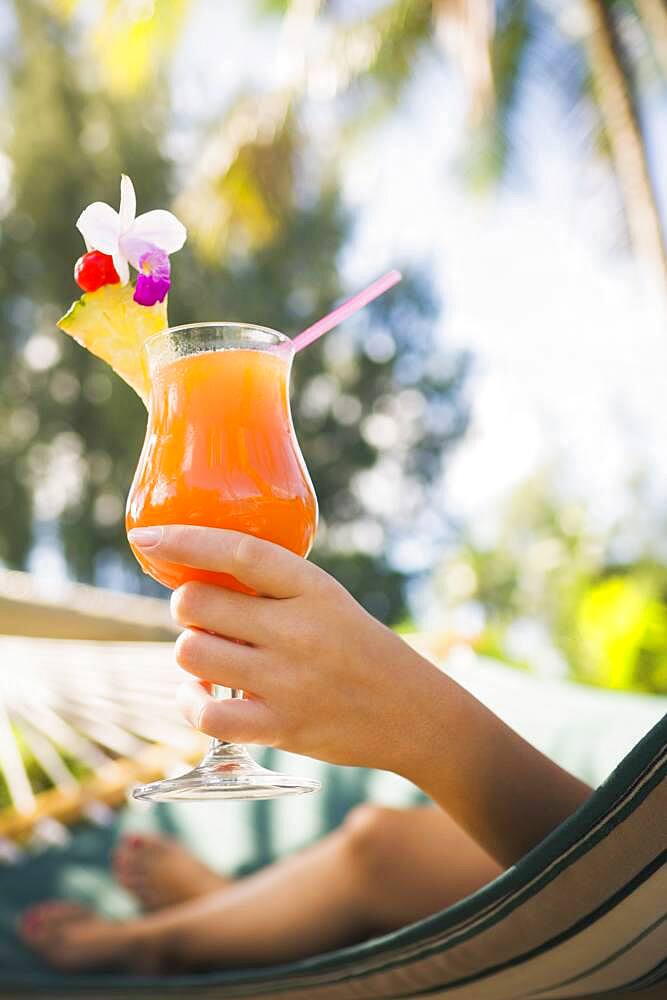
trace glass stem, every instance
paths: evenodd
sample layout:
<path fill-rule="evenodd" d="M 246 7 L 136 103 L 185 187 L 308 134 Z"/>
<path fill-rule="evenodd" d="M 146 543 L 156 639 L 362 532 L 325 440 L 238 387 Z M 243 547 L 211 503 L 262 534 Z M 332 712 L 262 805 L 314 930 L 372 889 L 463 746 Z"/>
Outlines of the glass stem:
<path fill-rule="evenodd" d="M 228 689 L 217 685 L 212 685 L 212 696 L 217 699 L 222 699 L 227 697 L 226 691 L 230 691 L 229 697 L 234 699 L 243 697 L 243 693 L 240 689 Z M 234 745 L 227 741 L 212 737 L 208 752 L 209 755 L 214 754 L 219 751 Z"/>

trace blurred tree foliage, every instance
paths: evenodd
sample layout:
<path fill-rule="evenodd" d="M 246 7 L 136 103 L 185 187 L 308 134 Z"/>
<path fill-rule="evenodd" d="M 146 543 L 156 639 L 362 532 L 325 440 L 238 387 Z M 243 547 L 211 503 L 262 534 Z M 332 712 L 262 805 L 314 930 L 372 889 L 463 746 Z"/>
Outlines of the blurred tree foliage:
<path fill-rule="evenodd" d="M 83 249 L 74 223 L 83 206 L 98 198 L 117 205 L 120 171 L 134 178 L 141 210 L 168 205 L 175 187 L 174 166 L 163 153 L 170 122 L 168 71 L 172 32 L 161 47 L 140 33 L 135 44 L 150 52 L 152 74 L 140 76 L 141 86 L 108 86 L 79 20 L 70 16 L 77 5 L 45 0 L 1 0 L 0 16 L 13 15 L 14 32 L 5 42 L 6 88 L 0 150 L 11 181 L 0 205 L 0 312 L 2 316 L 0 424 L 0 558 L 11 566 L 24 567 L 36 537 L 48 532 L 60 539 L 68 566 L 76 578 L 101 582 L 123 576 L 128 585 L 152 587 L 138 572 L 123 535 L 123 501 L 139 454 L 146 418 L 140 401 L 105 366 L 53 328 L 55 320 L 76 294 L 71 267 Z M 438 311 L 425 279 L 412 275 L 385 300 L 301 356 L 295 372 L 295 422 L 321 503 L 322 528 L 314 558 L 330 569 L 368 607 L 388 622 L 404 615 L 406 574 L 392 557 L 405 532 L 412 529 L 440 475 L 444 456 L 466 426 L 462 389 L 468 359 L 441 354 L 434 346 L 434 324 Z M 254 192 L 273 195 L 260 239 L 248 242 L 231 232 L 223 255 L 218 244 L 192 238 L 174 261 L 174 288 L 169 300 L 172 323 L 219 317 L 248 320 L 294 332 L 328 309 L 343 292 L 336 265 L 352 231 L 331 175 L 299 197 L 299 173 L 303 168 L 295 121 L 282 117 L 278 125 L 282 156 L 272 161 L 259 141 L 208 179 L 231 195 L 247 229 L 259 210 Z M 445 516 L 437 510 L 429 516 L 428 531 L 446 530 Z"/>
<path fill-rule="evenodd" d="M 476 191 L 487 190 L 511 170 L 527 168 L 521 161 L 526 95 L 539 83 L 561 96 L 569 119 L 582 112 L 590 126 L 580 145 L 583 163 L 589 158 L 608 163 L 614 175 L 623 222 L 621 237 L 663 292 L 667 287 L 667 243 L 649 162 L 645 126 L 639 105 L 642 89 L 664 85 L 667 47 L 667 7 L 663 0 L 570 0 L 566 3 L 531 0 L 386 0 L 380 3 L 350 4 L 311 0 L 256 0 L 257 11 L 299 32 L 303 49 L 302 68 L 283 93 L 284 104 L 294 105 L 323 90 L 338 97 L 343 113 L 339 133 L 346 137 L 395 108 L 398 100 L 415 79 L 415 68 L 434 55 L 460 71 L 468 101 L 468 131 L 461 157 L 461 178 Z M 438 93 L 433 93 L 434 121 L 438 122 Z"/>
<path fill-rule="evenodd" d="M 592 528 L 581 505 L 560 495 L 553 470 L 537 474 L 517 491 L 505 509 L 498 539 L 491 549 L 470 542 L 438 572 L 437 589 L 450 611 L 468 605 L 484 612 L 477 647 L 487 654 L 524 666 L 552 665 L 554 651 L 574 679 L 599 686 L 657 692 L 667 692 L 667 565 L 655 552 L 654 539 L 664 535 L 664 525 L 653 525 L 649 531 L 648 503 L 637 490 L 634 512 L 609 530 Z M 628 550 L 624 527 L 628 522 L 647 525 L 645 537 Z M 515 641 L 526 625 L 529 644 Z"/>

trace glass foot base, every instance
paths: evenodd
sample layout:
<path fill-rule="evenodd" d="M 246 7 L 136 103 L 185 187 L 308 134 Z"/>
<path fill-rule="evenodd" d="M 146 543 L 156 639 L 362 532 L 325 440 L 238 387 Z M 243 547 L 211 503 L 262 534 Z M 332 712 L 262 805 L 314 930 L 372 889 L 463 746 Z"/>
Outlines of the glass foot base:
<path fill-rule="evenodd" d="M 159 802 L 180 800 L 245 799 L 268 799 L 320 790 L 321 783 L 315 779 L 301 778 L 272 771 L 258 765 L 244 748 L 229 744 L 217 743 L 196 768 L 176 778 L 160 780 L 133 788 L 132 797 L 139 800 Z"/>

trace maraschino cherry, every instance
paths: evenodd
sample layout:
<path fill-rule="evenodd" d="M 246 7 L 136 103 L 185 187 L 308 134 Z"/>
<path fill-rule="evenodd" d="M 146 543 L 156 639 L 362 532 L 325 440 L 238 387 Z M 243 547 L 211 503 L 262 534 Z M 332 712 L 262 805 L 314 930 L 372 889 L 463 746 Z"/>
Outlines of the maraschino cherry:
<path fill-rule="evenodd" d="M 111 256 L 96 250 L 91 250 L 77 260 L 74 270 L 75 282 L 86 292 L 93 292 L 105 285 L 118 283 L 120 279 L 115 269 Z"/>

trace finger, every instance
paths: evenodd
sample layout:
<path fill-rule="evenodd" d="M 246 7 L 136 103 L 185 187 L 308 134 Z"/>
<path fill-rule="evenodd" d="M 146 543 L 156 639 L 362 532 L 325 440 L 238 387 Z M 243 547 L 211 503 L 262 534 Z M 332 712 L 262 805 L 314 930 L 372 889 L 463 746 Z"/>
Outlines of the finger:
<path fill-rule="evenodd" d="M 214 699 L 200 681 L 186 681 L 179 687 L 177 699 L 180 710 L 193 727 L 206 734 L 222 740 L 237 743 L 255 743 L 267 746 L 273 745 L 275 736 L 275 723 L 272 712 L 263 701 L 252 699 Z"/>
<path fill-rule="evenodd" d="M 175 644 L 175 656 L 177 664 L 188 672 L 210 683 L 226 687 L 252 691 L 261 695 L 262 681 L 266 676 L 266 672 L 261 670 L 258 661 L 259 655 L 253 647 L 241 644 L 194 629 L 186 629 L 179 636 Z"/>
<path fill-rule="evenodd" d="M 184 584 L 171 594 L 171 612 L 176 621 L 185 628 L 192 627 L 211 632 L 230 639 L 237 639 L 256 646 L 267 641 L 273 631 L 269 621 L 271 611 L 275 611 L 276 601 L 249 595 L 196 581 L 191 581 Z"/>
<path fill-rule="evenodd" d="M 167 525 L 155 527 L 133 529 L 127 534 L 131 543 L 139 549 L 150 550 L 151 555 L 178 564 L 232 575 L 240 582 L 262 595 L 278 598 L 298 596 L 306 589 L 308 577 L 317 571 L 314 566 L 282 546 L 244 533 L 224 529 L 185 525 Z"/>

